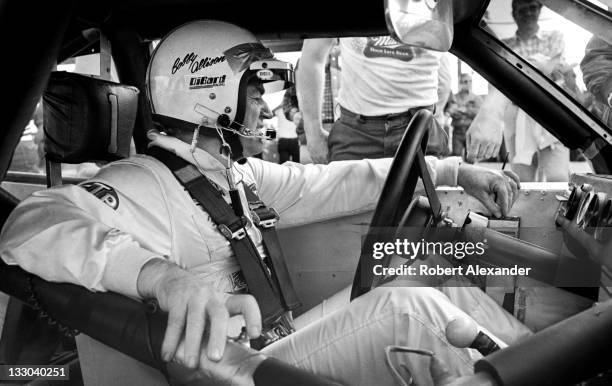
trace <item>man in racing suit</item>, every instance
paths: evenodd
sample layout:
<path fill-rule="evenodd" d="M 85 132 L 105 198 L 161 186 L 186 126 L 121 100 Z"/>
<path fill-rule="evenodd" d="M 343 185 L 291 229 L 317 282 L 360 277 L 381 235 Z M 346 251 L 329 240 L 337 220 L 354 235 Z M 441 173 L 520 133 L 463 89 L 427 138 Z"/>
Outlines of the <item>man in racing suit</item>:
<path fill-rule="evenodd" d="M 94 291 L 113 291 L 138 299 L 154 298 L 170 316 L 162 347 L 162 357 L 191 369 L 206 367 L 207 360 L 217 361 L 222 357 L 231 322 L 239 319 L 252 339 L 262 334 L 261 315 L 255 298 L 244 293 L 240 266 L 227 238 L 219 230 L 208 211 L 192 198 L 169 168 L 153 156 L 139 155 L 104 166 L 94 177 L 84 183 L 41 191 L 20 203 L 5 224 L 0 239 L 0 255 L 9 264 L 17 264 L 49 281 L 76 283 Z M 163 149 L 198 169 L 229 203 L 233 189 L 237 190 L 246 220 L 245 230 L 262 259 L 269 254 L 262 241 L 262 234 L 247 205 L 246 189 L 255 191 L 260 200 L 280 213 L 280 226 L 305 224 L 373 209 L 392 161 L 388 159 L 333 162 L 328 165 L 273 164 L 253 158 L 233 163 L 260 152 L 264 137 L 258 132 L 269 111 L 262 99 L 263 90 L 289 85 L 291 67 L 276 60 L 250 32 L 224 22 L 198 21 L 185 24 L 171 32 L 157 47 L 148 68 L 149 97 L 156 117 L 162 120 L 167 132 L 149 131 L 150 149 Z M 265 347 L 262 352 L 348 385 L 395 384 L 384 362 L 384 348 L 392 344 L 430 349 L 456 375 L 470 374 L 473 361 L 481 355 L 474 350 L 453 348 L 443 336 L 447 323 L 466 312 L 480 324 L 511 342 L 527 330 L 501 311 L 490 298 L 477 290 L 414 288 L 378 288 L 339 309 L 321 314 L 321 319 Z M 440 160 L 427 158 L 433 180 L 439 185 L 461 185 L 498 216 L 507 213 L 518 191 L 515 176 L 460 163 L 457 158 Z M 407 355 L 400 358 L 419 385 L 431 384 L 428 360 Z M 205 325 L 210 332 L 206 344 L 202 344 Z M 209 86 L 180 89 L 204 83 Z"/>

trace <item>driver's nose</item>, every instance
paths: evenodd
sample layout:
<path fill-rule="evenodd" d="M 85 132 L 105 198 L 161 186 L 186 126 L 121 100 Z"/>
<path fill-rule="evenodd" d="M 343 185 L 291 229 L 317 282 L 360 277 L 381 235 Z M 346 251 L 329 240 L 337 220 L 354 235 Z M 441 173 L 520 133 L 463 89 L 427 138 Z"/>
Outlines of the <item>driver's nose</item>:
<path fill-rule="evenodd" d="M 262 119 L 269 119 L 273 118 L 273 115 L 268 105 L 264 100 L 261 106 L 260 117 Z"/>

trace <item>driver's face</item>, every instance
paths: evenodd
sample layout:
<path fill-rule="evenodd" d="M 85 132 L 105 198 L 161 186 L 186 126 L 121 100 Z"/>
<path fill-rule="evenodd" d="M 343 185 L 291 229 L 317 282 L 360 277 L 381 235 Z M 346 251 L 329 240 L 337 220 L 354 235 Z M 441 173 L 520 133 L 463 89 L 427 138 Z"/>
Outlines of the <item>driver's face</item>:
<path fill-rule="evenodd" d="M 272 117 L 272 114 L 267 104 L 262 97 L 264 90 L 262 86 L 258 84 L 250 84 L 247 88 L 247 98 L 245 111 L 245 115 L 243 123 L 248 130 L 249 128 L 252 132 L 259 131 L 264 127 L 263 119 L 268 119 Z M 243 147 L 243 155 L 246 157 L 252 156 L 262 152 L 264 143 L 264 139 L 260 138 L 252 138 L 240 137 L 240 140 Z"/>

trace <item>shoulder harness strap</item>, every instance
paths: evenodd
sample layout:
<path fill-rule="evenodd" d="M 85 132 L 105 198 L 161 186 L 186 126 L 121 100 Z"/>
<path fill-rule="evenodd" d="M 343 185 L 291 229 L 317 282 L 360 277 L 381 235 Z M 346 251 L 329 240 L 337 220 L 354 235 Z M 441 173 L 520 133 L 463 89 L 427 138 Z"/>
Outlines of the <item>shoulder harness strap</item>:
<path fill-rule="evenodd" d="M 273 208 L 265 206 L 257 194 L 254 185 L 249 185 L 243 184 L 245 193 L 254 223 L 259 228 L 263 238 L 264 244 L 268 253 L 269 265 L 271 265 L 279 286 L 282 290 L 285 306 L 289 309 L 295 309 L 301 305 L 291 281 L 290 275 L 286 265 L 284 256 L 275 226 L 279 218 L 278 214 Z"/>
<path fill-rule="evenodd" d="M 158 147 L 151 147 L 147 153 L 165 164 L 190 194 L 208 213 L 216 224 L 218 229 L 228 240 L 241 268 L 246 281 L 249 292 L 255 297 L 261 310 L 264 325 L 268 326 L 277 320 L 285 311 L 289 311 L 301 305 L 291 283 L 282 255 L 270 259 L 272 263 L 268 266 L 261 258 L 255 246 L 245 230 L 246 218 L 237 216 L 230 204 L 225 201 L 221 194 L 206 177 L 199 172 L 196 167 L 172 153 Z M 271 245 L 264 235 L 264 245 L 271 257 L 280 251 L 280 244 Z M 271 244 L 278 243 L 278 237 Z M 261 227 L 262 233 L 267 228 Z"/>

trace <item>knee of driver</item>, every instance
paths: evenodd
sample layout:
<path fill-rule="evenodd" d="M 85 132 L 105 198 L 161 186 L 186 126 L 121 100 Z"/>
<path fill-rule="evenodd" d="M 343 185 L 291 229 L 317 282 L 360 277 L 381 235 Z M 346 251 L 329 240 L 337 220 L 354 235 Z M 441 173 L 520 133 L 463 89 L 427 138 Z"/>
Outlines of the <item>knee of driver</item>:
<path fill-rule="evenodd" d="M 417 312 L 421 311 L 426 312 L 432 308 L 435 308 L 443 303 L 448 301 L 442 293 L 436 289 L 431 287 L 378 287 L 370 292 L 371 296 L 377 298 L 377 303 L 384 307 L 391 307 L 400 312 L 404 311 Z"/>
<path fill-rule="evenodd" d="M 436 337 L 434 342 L 443 342 L 445 329 L 449 322 L 463 312 L 456 308 L 442 292 L 432 287 L 380 287 L 371 291 L 364 297 L 371 296 L 370 303 L 365 303 L 367 310 L 372 312 L 372 315 L 393 315 L 396 322 L 394 326 L 396 335 L 408 340 L 412 343 L 419 342 L 427 346 L 422 340 Z"/>

